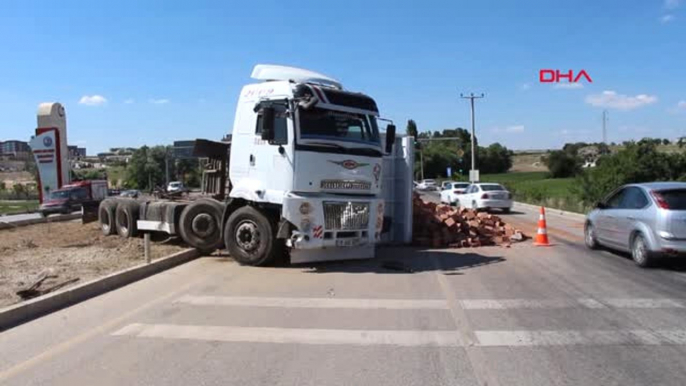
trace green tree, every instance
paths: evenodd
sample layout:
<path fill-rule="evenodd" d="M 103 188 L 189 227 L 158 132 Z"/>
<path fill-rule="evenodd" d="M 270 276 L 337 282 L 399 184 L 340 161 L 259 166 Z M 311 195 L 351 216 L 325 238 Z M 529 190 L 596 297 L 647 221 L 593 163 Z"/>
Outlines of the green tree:
<path fill-rule="evenodd" d="M 167 147 L 163 146 L 158 146 L 150 147 L 144 146 L 132 152 L 133 154 L 126 169 L 125 186 L 129 188 L 147 190 L 151 190 L 156 186 L 160 186 L 164 185 L 166 177 L 166 167 L 165 162 L 168 151 Z M 173 164 L 170 161 L 170 176 L 174 175 Z"/>
<path fill-rule="evenodd" d="M 4 181 L 0 181 L 0 191 L 2 191 L 6 190 L 6 182 Z"/>
<path fill-rule="evenodd" d="M 406 132 L 408 136 L 413 136 L 411 137 L 417 138 L 418 132 L 417 126 L 414 120 L 410 119 L 409 119 L 407 123 L 407 127 Z"/>
<path fill-rule="evenodd" d="M 662 140 L 662 144 L 665 145 L 669 145 L 671 143 L 669 139 L 666 138 Z"/>
<path fill-rule="evenodd" d="M 630 144 L 624 149 L 612 155 L 601 156 L 597 162 L 597 166 L 580 175 L 576 185 L 577 194 L 585 204 L 590 205 L 600 200 L 608 193 L 620 186 L 629 183 L 634 183 L 656 181 L 678 180 L 686 178 L 686 154 L 680 153 L 669 154 L 657 151 L 655 142 L 651 140 Z"/>
<path fill-rule="evenodd" d="M 577 156 L 565 151 L 558 151 L 560 150 L 551 152 L 545 159 L 545 162 L 550 172 L 550 176 L 553 178 L 563 178 L 575 176 L 581 172 L 581 160 Z"/>

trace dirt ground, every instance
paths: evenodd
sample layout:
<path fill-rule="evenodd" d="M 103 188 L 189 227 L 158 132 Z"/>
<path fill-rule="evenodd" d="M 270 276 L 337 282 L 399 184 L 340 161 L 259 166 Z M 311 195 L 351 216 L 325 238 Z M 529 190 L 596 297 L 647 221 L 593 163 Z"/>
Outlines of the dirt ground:
<path fill-rule="evenodd" d="M 69 285 L 76 285 L 144 262 L 143 238 L 124 239 L 116 236 L 105 237 L 101 232 L 98 223 L 83 224 L 79 221 L 40 224 L 5 230 L 0 230 L 0 308 L 16 303 L 22 300 L 15 292 L 30 283 L 43 272 L 47 271 L 51 275 L 56 275 L 42 282 L 40 289 L 47 288 L 75 278 L 80 280 Z M 186 249 L 184 245 L 173 240 L 161 240 L 151 243 L 152 258 L 156 259 Z"/>

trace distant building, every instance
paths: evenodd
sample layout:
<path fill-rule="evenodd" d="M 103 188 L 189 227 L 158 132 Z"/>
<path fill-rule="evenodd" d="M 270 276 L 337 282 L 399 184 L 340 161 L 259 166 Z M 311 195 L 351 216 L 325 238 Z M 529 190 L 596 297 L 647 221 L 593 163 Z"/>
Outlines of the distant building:
<path fill-rule="evenodd" d="M 134 148 L 110 148 L 109 152 L 105 152 L 97 153 L 97 158 L 102 162 L 124 162 L 128 163 L 133 155 L 133 153 L 138 149 Z"/>
<path fill-rule="evenodd" d="M 195 144 L 195 140 L 184 140 L 180 141 L 173 141 L 173 154 L 174 158 L 189 158 L 193 159 L 198 157 L 193 156 L 193 151 Z"/>
<path fill-rule="evenodd" d="M 15 140 L 10 140 L 6 141 L 0 141 L 0 157 L 4 158 L 19 159 L 28 159 L 30 152 L 30 148 L 27 142 Z"/>
<path fill-rule="evenodd" d="M 83 148 L 69 145 L 68 148 L 69 158 L 72 159 L 77 159 L 81 158 L 86 157 L 86 148 Z"/>

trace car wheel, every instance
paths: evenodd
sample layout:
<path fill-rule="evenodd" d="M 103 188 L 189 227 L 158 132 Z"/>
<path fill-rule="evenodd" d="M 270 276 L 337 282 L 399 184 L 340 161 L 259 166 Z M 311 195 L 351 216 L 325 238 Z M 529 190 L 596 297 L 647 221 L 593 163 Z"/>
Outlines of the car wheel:
<path fill-rule="evenodd" d="M 501 210 L 503 214 L 509 214 L 511 211 L 511 209 L 509 208 L 502 208 Z"/>
<path fill-rule="evenodd" d="M 637 266 L 644 268 L 650 266 L 654 263 L 654 259 L 649 250 L 646 243 L 645 239 L 643 235 L 639 233 L 633 239 L 631 246 L 631 250 L 632 258 Z"/>
<path fill-rule="evenodd" d="M 596 237 L 594 227 L 591 223 L 587 223 L 585 224 L 584 233 L 584 238 L 586 246 L 590 249 L 594 249 L 594 250 L 599 248 L 599 245 L 596 239 Z"/>

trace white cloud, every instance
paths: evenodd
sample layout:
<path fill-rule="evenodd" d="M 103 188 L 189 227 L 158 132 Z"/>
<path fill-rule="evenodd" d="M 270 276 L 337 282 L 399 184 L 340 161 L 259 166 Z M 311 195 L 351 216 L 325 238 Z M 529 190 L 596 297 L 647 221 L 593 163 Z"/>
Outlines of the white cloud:
<path fill-rule="evenodd" d="M 664 3 L 664 8 L 669 9 L 674 9 L 680 6 L 681 0 L 665 0 Z"/>
<path fill-rule="evenodd" d="M 529 83 L 525 83 L 520 86 L 520 89 L 524 91 L 531 89 L 529 88 L 531 88 L 531 84 Z"/>
<path fill-rule="evenodd" d="M 133 104 L 135 102 L 134 99 L 129 98 L 129 99 L 124 100 L 124 102 L 122 103 L 127 104 Z"/>
<path fill-rule="evenodd" d="M 596 94 L 588 95 L 585 100 L 588 104 L 597 107 L 610 108 L 622 110 L 630 110 L 651 104 L 656 103 L 658 99 L 657 96 L 642 94 L 634 96 L 628 96 L 623 94 L 619 94 L 614 91 L 604 91 L 600 94 Z"/>
<path fill-rule="evenodd" d="M 100 95 L 91 95 L 93 96 L 84 95 L 79 101 L 78 103 L 81 104 L 89 106 L 99 106 L 104 104 L 108 101 L 107 100 L 106 98 Z"/>
<path fill-rule="evenodd" d="M 509 126 L 505 128 L 505 132 L 512 133 L 520 133 L 524 131 L 525 129 L 526 128 L 522 125 L 512 125 L 514 126 Z"/>
<path fill-rule="evenodd" d="M 673 15 L 669 14 L 665 15 L 660 18 L 660 22 L 663 24 L 666 24 L 674 20 L 675 17 Z"/>
<path fill-rule="evenodd" d="M 668 109 L 668 113 L 669 112 L 673 114 L 677 114 L 686 111 L 686 100 L 682 100 L 678 102 L 677 103 L 673 108 Z"/>
<path fill-rule="evenodd" d="M 553 87 L 553 88 L 560 89 L 580 89 L 584 87 L 583 83 L 577 82 L 575 83 L 556 83 Z"/>
<path fill-rule="evenodd" d="M 170 100 L 168 99 L 150 99 L 149 102 L 153 104 L 166 104 L 170 102 Z"/>

